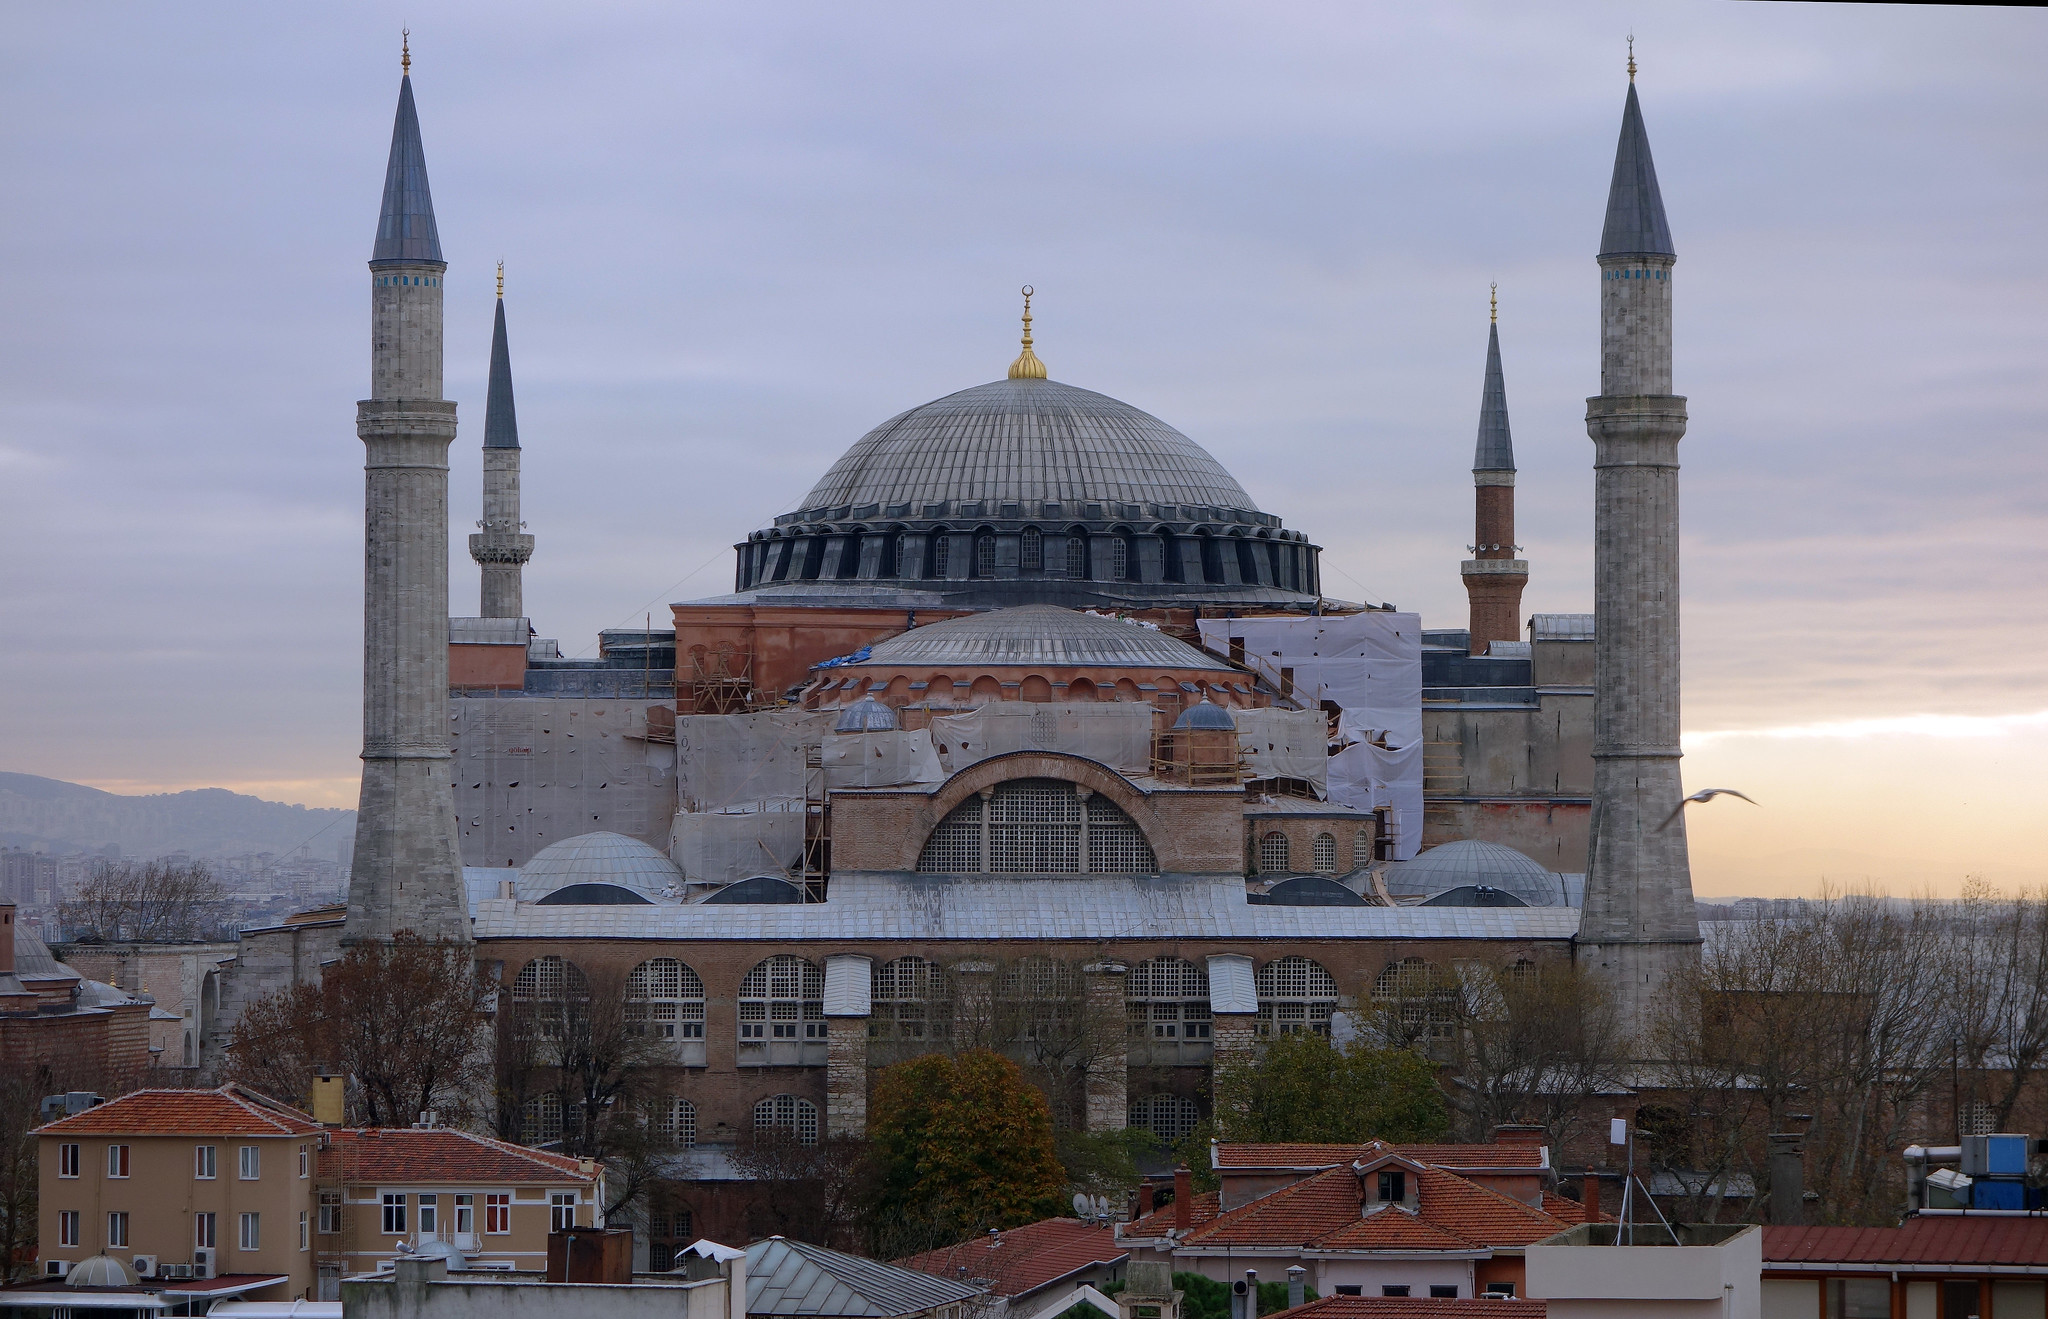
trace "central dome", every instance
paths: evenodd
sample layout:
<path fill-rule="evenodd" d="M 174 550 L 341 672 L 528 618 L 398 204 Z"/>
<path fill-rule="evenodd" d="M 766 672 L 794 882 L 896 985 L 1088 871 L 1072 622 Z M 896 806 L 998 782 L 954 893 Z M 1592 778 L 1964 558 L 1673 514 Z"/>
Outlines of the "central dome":
<path fill-rule="evenodd" d="M 1258 512 L 1248 494 L 1209 453 L 1176 429 L 1138 408 L 1095 392 L 1047 379 L 1004 379 L 955 393 L 898 414 L 855 442 L 805 497 L 803 511 L 872 506 L 890 516 L 938 516 L 947 505 L 982 504 L 992 516 L 1004 504 L 1029 505 L 1034 516 L 1049 501 L 1080 517 L 1086 503 L 1184 505 L 1219 510 L 1199 516 L 1230 517 L 1229 511 Z"/>

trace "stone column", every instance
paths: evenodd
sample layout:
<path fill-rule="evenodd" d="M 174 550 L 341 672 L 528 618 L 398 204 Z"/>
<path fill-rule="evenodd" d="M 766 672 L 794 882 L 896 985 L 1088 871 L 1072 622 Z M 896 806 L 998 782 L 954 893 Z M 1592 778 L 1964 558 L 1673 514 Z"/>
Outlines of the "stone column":
<path fill-rule="evenodd" d="M 826 1127 L 828 1136 L 864 1137 L 867 1121 L 868 1055 L 868 1018 L 828 1017 L 828 1054 L 826 1084 Z"/>
<path fill-rule="evenodd" d="M 1106 960 L 1083 965 L 1089 1030 L 1102 1033 L 1104 1046 L 1091 1066 L 1086 1081 L 1085 1129 L 1091 1133 L 1124 1129 L 1128 1123 L 1129 1040 L 1125 1000 L 1127 965 L 1121 961 Z"/>

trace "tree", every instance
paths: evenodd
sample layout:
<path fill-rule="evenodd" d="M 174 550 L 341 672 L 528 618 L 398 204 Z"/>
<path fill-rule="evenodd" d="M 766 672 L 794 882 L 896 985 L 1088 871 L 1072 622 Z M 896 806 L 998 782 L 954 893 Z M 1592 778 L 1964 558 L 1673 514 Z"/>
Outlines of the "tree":
<path fill-rule="evenodd" d="M 407 1126 L 423 1111 L 435 1110 L 447 1124 L 463 1124 L 477 1116 L 477 1101 L 487 1085 L 486 1035 L 491 999 L 488 988 L 476 973 L 470 945 L 401 932 L 388 943 L 367 941 L 351 946 L 336 963 L 326 968 L 318 985 L 293 984 L 249 1005 L 238 1021 L 227 1059 L 227 1075 L 265 1093 L 304 1102 L 315 1074 L 323 1069 L 349 1077 L 349 1119 L 370 1126 Z"/>
<path fill-rule="evenodd" d="M 156 860 L 145 862 L 97 861 L 73 897 L 59 905 L 59 918 L 71 940 L 174 942 L 199 940 L 219 933 L 228 893 L 203 862 Z"/>
<path fill-rule="evenodd" d="M 1451 1000 L 1455 1027 L 1433 1052 L 1448 1064 L 1447 1088 L 1460 1138 L 1484 1143 L 1501 1124 L 1530 1124 L 1544 1126 L 1551 1148 L 1564 1149 L 1588 1122 L 1589 1100 L 1613 1087 L 1620 1032 L 1612 1002 L 1599 979 L 1577 964 L 1521 961 L 1507 966 L 1472 963 L 1459 967 Z"/>
<path fill-rule="evenodd" d="M 1026 1082 L 1017 1064 L 996 1051 L 977 1047 L 955 1056 L 931 1054 L 882 1069 L 873 1080 L 868 1139 L 875 1170 L 868 1214 L 872 1252 L 883 1258 L 897 1258 L 989 1229 L 1017 1226 L 1061 1213 L 1065 1175 L 1057 1156 L 1046 1098 Z"/>
<path fill-rule="evenodd" d="M 1432 1063 L 1413 1049 L 1380 1047 L 1361 1039 L 1340 1048 L 1318 1033 L 1297 1031 L 1267 1041 L 1260 1059 L 1224 1066 L 1219 1073 L 1216 1124 L 1220 1138 L 1237 1141 L 1360 1143 L 1375 1139 L 1398 1143 L 1438 1140 L 1449 1127 L 1449 1112 Z"/>
<path fill-rule="evenodd" d="M 1969 951 L 1950 980 L 1955 1017 L 1955 1066 L 1973 1071 L 1973 1100 L 1989 1109 L 1994 1131 L 2014 1130 L 2014 1111 L 2029 1084 L 2048 1062 L 2048 889 L 2029 892 L 2003 899 L 1982 879 L 1968 879 L 1955 912 L 1956 940 Z"/>
<path fill-rule="evenodd" d="M 748 1178 L 758 1194 L 749 1217 L 749 1232 L 756 1237 L 780 1235 L 849 1251 L 857 1247 L 856 1228 L 872 1187 L 873 1173 L 865 1141 L 849 1136 L 833 1136 L 807 1144 L 788 1127 L 757 1128 L 737 1146 L 732 1156 L 733 1167 Z"/>
<path fill-rule="evenodd" d="M 39 1139 L 30 1133 L 48 1120 L 40 1109 L 44 1097 L 78 1090 L 113 1095 L 133 1085 L 133 1075 L 112 1074 L 99 1064 L 77 1059 L 21 1059 L 0 1070 L 0 1284 L 18 1281 L 35 1268 L 39 1231 Z"/>

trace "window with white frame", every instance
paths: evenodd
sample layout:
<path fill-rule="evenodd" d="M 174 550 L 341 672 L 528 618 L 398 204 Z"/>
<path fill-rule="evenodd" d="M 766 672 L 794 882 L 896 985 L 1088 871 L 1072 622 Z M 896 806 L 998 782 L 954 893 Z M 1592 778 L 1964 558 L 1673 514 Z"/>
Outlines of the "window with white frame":
<path fill-rule="evenodd" d="M 302 1210 L 298 1213 L 299 1250 L 304 1251 L 310 1248 L 310 1216 L 308 1211 Z"/>
<path fill-rule="evenodd" d="M 776 1130 L 785 1130 L 795 1135 L 801 1145 L 815 1146 L 819 1133 L 818 1109 L 811 1101 L 789 1094 L 779 1094 L 759 1100 L 753 1108 L 753 1126 L 756 1133 L 764 1134 Z"/>
<path fill-rule="evenodd" d="M 381 1232 L 386 1235 L 404 1235 L 408 1230 L 407 1196 L 403 1193 L 386 1192 L 381 1195 Z"/>
<path fill-rule="evenodd" d="M 697 1115 L 694 1105 L 687 1098 L 671 1095 L 659 1099 L 656 1114 L 656 1131 L 663 1143 L 682 1148 L 695 1147 L 697 1139 Z"/>
<path fill-rule="evenodd" d="M 129 1177 L 130 1157 L 130 1147 L 125 1144 L 110 1144 L 106 1149 L 106 1174 L 108 1178 L 125 1178 Z"/>
<path fill-rule="evenodd" d="M 510 1233 L 510 1194 L 505 1192 L 485 1193 L 485 1231 L 487 1235 L 504 1235 Z"/>
<path fill-rule="evenodd" d="M 1174 956 L 1165 956 L 1134 964 L 1127 973 L 1125 983 L 1129 1033 L 1135 1046 L 1141 1040 L 1154 1062 L 1180 1062 L 1184 1050 L 1192 1062 L 1206 1057 L 1212 1028 L 1208 975 L 1202 965 Z"/>
<path fill-rule="evenodd" d="M 106 1244 L 109 1249 L 129 1247 L 129 1214 L 125 1211 L 116 1211 L 107 1213 Z"/>
<path fill-rule="evenodd" d="M 201 1145 L 194 1148 L 194 1178 L 202 1180 L 215 1179 L 217 1175 L 217 1147 L 210 1145 Z"/>
<path fill-rule="evenodd" d="M 75 1143 L 66 1143 L 59 1146 L 58 1174 L 60 1178 L 73 1179 L 80 1177 L 80 1146 Z"/>
<path fill-rule="evenodd" d="M 1326 832 L 1319 832 L 1314 837 L 1312 845 L 1313 869 L 1317 874 L 1334 874 L 1338 868 L 1336 839 L 1333 834 Z"/>
<path fill-rule="evenodd" d="M 1199 1123 L 1199 1108 L 1194 1100 L 1185 1096 L 1166 1094 L 1156 1094 L 1131 1101 L 1128 1112 L 1128 1125 L 1151 1132 L 1165 1142 L 1177 1142 L 1191 1133 Z"/>
<path fill-rule="evenodd" d="M 245 1145 L 238 1148 L 238 1179 L 243 1180 L 260 1180 L 261 1150 L 259 1146 Z"/>
<path fill-rule="evenodd" d="M 628 1032 L 635 1036 L 667 1041 L 674 1046 L 678 1059 L 687 1065 L 704 1063 L 705 992 L 701 979 L 691 967 L 676 959 L 663 957 L 641 962 L 629 975 L 626 1007 Z"/>
<path fill-rule="evenodd" d="M 298 1163 L 297 1176 L 301 1179 L 309 1178 L 310 1172 L 310 1153 L 308 1144 L 300 1144 L 297 1151 Z"/>
<path fill-rule="evenodd" d="M 196 1249 L 211 1249 L 217 1246 L 217 1214 L 210 1212 L 194 1213 L 194 1245 Z"/>
<path fill-rule="evenodd" d="M 1278 830 L 1269 830 L 1260 837 L 1258 853 L 1258 869 L 1260 874 L 1272 874 L 1285 873 L 1291 869 L 1290 845 L 1286 834 Z"/>
<path fill-rule="evenodd" d="M 551 1231 L 559 1232 L 576 1226 L 576 1212 L 577 1196 L 575 1192 L 550 1192 Z"/>
<path fill-rule="evenodd" d="M 778 954 L 755 965 L 743 979 L 738 998 L 738 1033 L 742 1063 L 793 1063 L 822 1061 L 828 1032 L 823 1011 L 823 972 L 816 964 L 790 954 Z"/>
<path fill-rule="evenodd" d="M 343 1196 L 339 1189 L 323 1189 L 318 1194 L 318 1209 L 317 1231 L 323 1235 L 337 1234 L 342 1230 Z"/>
<path fill-rule="evenodd" d="M 422 1236 L 434 1236 L 439 1234 L 438 1220 L 439 1198 L 437 1193 L 421 1193 L 417 1198 L 417 1213 L 418 1229 Z"/>
<path fill-rule="evenodd" d="M 1066 781 L 1027 777 L 1002 783 L 957 805 L 928 836 L 917 867 L 923 873 L 1067 874 L 1072 873 L 1150 874 L 1158 871 L 1156 855 L 1138 825 L 1112 800 Z"/>
<path fill-rule="evenodd" d="M 1318 962 L 1298 955 L 1275 960 L 1257 969 L 1255 976 L 1258 1009 L 1257 1034 L 1267 1037 L 1306 1031 L 1329 1036 L 1331 1018 L 1337 1003 L 1337 986 L 1327 970 Z"/>
<path fill-rule="evenodd" d="M 870 1037 L 879 1040 L 899 1040 L 915 1045 L 950 1040 L 954 1007 L 952 980 L 943 965 L 912 955 L 874 964 L 871 973 L 871 1012 L 868 1029 Z"/>
<path fill-rule="evenodd" d="M 255 1251 L 260 1249 L 260 1220 L 261 1216 L 259 1212 L 244 1212 L 239 1215 L 238 1248 L 244 1251 Z"/>
<path fill-rule="evenodd" d="M 979 578 L 991 578 L 995 575 L 996 561 L 996 540 L 992 533 L 981 533 L 976 536 L 974 544 L 974 560 L 975 576 Z"/>
<path fill-rule="evenodd" d="M 65 1210 L 58 1213 L 58 1245 L 62 1247 L 77 1247 L 80 1243 L 80 1225 L 81 1215 L 79 1211 Z"/>

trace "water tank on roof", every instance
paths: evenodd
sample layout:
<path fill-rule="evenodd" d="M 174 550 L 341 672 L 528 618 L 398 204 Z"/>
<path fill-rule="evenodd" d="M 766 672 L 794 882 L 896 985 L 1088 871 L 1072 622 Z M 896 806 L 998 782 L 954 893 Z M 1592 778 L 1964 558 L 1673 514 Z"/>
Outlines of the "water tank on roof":
<path fill-rule="evenodd" d="M 896 714 L 891 708 L 872 695 L 865 695 L 842 712 L 835 726 L 835 733 L 844 734 L 895 731 L 899 728 Z"/>

